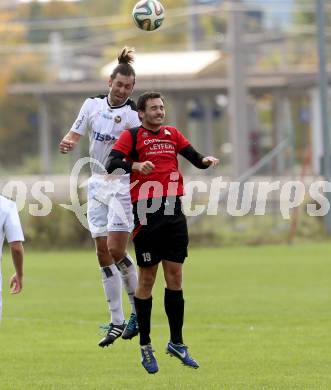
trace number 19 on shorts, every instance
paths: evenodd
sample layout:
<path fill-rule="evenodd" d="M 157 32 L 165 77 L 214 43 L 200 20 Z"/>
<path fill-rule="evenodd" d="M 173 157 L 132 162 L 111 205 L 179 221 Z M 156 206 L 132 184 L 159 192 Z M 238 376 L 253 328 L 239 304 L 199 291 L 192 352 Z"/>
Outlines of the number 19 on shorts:
<path fill-rule="evenodd" d="M 142 253 L 142 255 L 144 262 L 150 262 L 152 260 L 151 257 L 151 253 L 147 252 L 146 253 Z"/>

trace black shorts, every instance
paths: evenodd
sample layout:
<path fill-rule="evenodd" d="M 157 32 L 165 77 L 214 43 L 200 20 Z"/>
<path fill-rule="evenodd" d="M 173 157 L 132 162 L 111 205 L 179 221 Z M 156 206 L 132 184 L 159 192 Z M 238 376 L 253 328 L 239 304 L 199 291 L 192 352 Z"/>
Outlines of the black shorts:
<path fill-rule="evenodd" d="M 133 233 L 133 240 L 135 248 L 137 263 L 139 267 L 146 267 L 158 264 L 162 259 L 179 263 L 183 263 L 187 255 L 188 241 L 189 243 L 186 218 L 182 211 L 180 197 L 169 197 L 167 198 L 158 199 L 160 206 L 157 210 L 152 213 L 141 212 L 142 202 L 137 202 L 133 204 L 133 210 L 135 227 Z M 147 207 L 150 207 L 152 199 L 148 199 L 147 203 Z M 143 202 L 146 206 L 146 201 Z"/>

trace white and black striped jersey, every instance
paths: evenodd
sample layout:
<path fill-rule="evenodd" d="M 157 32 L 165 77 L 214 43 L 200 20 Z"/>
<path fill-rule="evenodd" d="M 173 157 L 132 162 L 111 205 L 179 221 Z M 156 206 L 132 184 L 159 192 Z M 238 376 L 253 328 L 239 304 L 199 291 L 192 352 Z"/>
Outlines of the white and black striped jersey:
<path fill-rule="evenodd" d="M 99 96 L 86 99 L 81 108 L 78 116 L 70 130 L 76 133 L 84 135 L 88 129 L 90 142 L 89 149 L 90 157 L 105 165 L 113 145 L 119 137 L 124 129 L 140 126 L 140 122 L 134 101 L 129 99 L 120 106 L 110 106 L 107 95 L 99 95 Z M 92 163 L 91 166 L 92 173 L 102 173 L 101 168 Z"/>

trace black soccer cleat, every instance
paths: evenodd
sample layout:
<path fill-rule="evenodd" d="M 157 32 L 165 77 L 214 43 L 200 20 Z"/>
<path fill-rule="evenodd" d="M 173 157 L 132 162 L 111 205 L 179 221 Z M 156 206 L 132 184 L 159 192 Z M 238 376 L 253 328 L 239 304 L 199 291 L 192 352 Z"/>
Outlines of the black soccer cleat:
<path fill-rule="evenodd" d="M 129 320 L 122 335 L 122 339 L 129 340 L 138 335 L 139 332 L 137 320 L 137 316 L 135 313 L 131 313 Z"/>
<path fill-rule="evenodd" d="M 124 321 L 124 323 L 120 325 L 115 325 L 111 323 L 107 326 L 106 331 L 106 333 L 102 340 L 98 343 L 99 346 L 103 348 L 108 346 L 114 343 L 115 340 L 121 336 L 124 330 L 126 325 Z"/>

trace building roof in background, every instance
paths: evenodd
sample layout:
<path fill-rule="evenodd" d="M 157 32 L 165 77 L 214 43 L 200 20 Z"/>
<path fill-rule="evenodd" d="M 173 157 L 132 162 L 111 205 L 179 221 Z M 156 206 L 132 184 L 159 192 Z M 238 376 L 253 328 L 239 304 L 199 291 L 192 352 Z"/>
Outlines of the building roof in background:
<path fill-rule="evenodd" d="M 165 52 L 153 53 L 136 53 L 134 67 L 138 76 L 135 88 L 137 93 L 150 89 L 189 94 L 200 91 L 216 91 L 220 93 L 226 93 L 229 85 L 227 74 L 227 54 L 218 50 L 202 51 Z M 12 84 L 7 87 L 7 91 L 11 94 L 19 94 L 48 95 L 57 94 L 61 95 L 70 94 L 81 95 L 88 94 L 92 95 L 108 88 L 107 80 L 118 63 L 116 60 L 102 67 L 97 78 L 86 78 L 82 80 L 56 80 L 44 83 L 26 83 Z M 315 86 L 317 81 L 316 75 L 318 70 L 313 66 L 306 69 L 290 67 L 279 71 L 264 71 L 257 69 L 248 69 L 246 83 L 251 92 L 256 94 L 269 92 L 274 89 L 297 88 L 309 88 Z M 331 83 L 331 69 L 329 69 L 329 75 Z"/>
<path fill-rule="evenodd" d="M 217 50 L 209 50 L 207 51 L 195 51 L 173 52 L 145 53 L 140 54 L 136 52 L 135 57 L 134 68 L 138 77 L 145 77 L 174 76 L 179 75 L 188 77 L 197 75 L 208 67 L 219 61 L 222 56 L 221 52 Z M 102 67 L 101 72 L 102 77 L 109 77 L 113 70 L 118 64 L 117 60 L 116 60 Z"/>

